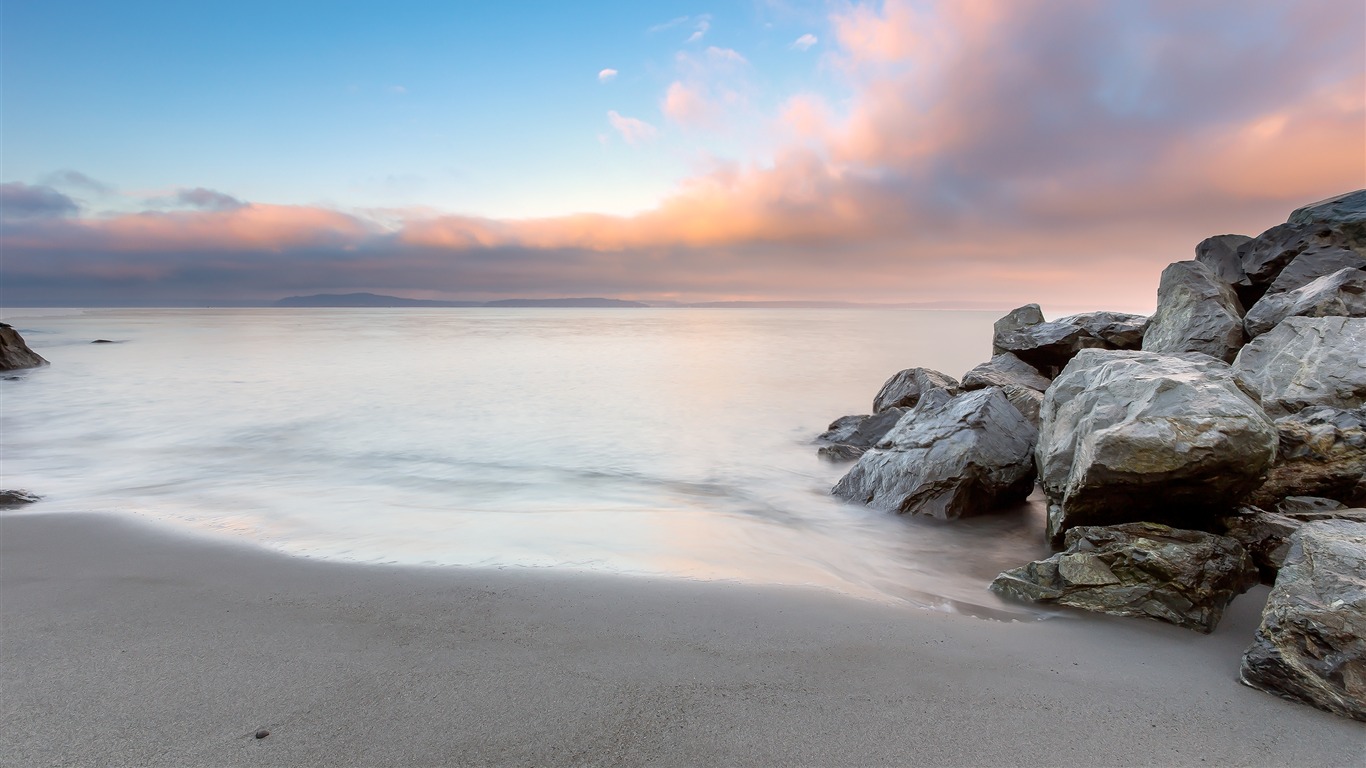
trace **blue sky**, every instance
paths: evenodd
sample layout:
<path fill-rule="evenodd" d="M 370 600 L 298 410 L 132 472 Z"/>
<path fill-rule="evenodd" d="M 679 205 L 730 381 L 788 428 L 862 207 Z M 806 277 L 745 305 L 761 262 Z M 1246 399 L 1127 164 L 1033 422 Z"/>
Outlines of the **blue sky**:
<path fill-rule="evenodd" d="M 369 291 L 421 298 L 480 299 L 568 295 L 687 301 L 787 299 L 971 304 L 1007 308 L 1031 301 L 1077 308 L 1150 309 L 1160 270 L 1213 233 L 1259 234 L 1305 203 L 1366 186 L 1366 6 L 1358 0 L 816 0 L 747 0 L 725 3 L 175 3 L 8 0 L 1 10 L 0 304 L 129 305 L 271 299 L 298 293 Z"/>

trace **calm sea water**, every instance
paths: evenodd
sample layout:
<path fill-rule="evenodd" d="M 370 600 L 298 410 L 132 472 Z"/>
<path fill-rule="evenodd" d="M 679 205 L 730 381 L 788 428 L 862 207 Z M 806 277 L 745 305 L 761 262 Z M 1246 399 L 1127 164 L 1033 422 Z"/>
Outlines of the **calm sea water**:
<path fill-rule="evenodd" d="M 542 566 L 774 584 L 806 584 L 978 615 L 1036 615 L 997 600 L 985 587 L 996 573 L 1044 554 L 1037 507 L 950 524 L 902 518 L 838 502 L 827 491 L 846 468 L 820 461 L 811 442 L 835 416 L 866 412 L 880 384 L 898 369 L 922 364 L 957 376 L 989 356 L 993 312 L 832 310 L 320 309 L 165 310 L 15 310 L 6 317 L 52 365 L 0 381 L 4 487 L 28 488 L 47 497 L 30 511 L 102 511 L 145 516 L 196 530 L 232 535 L 296 555 L 371 562 L 479 566 Z"/>

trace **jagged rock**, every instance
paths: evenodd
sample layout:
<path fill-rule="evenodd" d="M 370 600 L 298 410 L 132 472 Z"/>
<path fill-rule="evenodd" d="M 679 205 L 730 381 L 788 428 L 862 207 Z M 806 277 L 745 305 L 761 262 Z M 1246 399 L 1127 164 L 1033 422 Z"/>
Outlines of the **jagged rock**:
<path fill-rule="evenodd" d="M 1292 291 L 1267 294 L 1250 309 L 1244 319 L 1244 326 L 1250 338 L 1270 330 L 1286 318 L 1292 316 L 1321 317 L 1329 316 L 1366 317 L 1366 269 L 1345 268 L 1331 274 L 1320 277 Z"/>
<path fill-rule="evenodd" d="M 1229 365 L 1199 353 L 1165 355 L 1149 352 L 1086 350 L 1080 353 L 1053 383 L 1044 398 L 1037 455 L 1041 483 L 1048 499 L 1048 538 L 1056 547 L 1067 529 L 1080 525 L 1100 525 L 1148 520 L 1189 528 L 1201 528 L 1218 512 L 1232 508 L 1247 492 L 1258 486 L 1275 453 L 1277 430 L 1264 413 L 1236 384 Z"/>
<path fill-rule="evenodd" d="M 980 514 L 1001 506 L 1024 501 L 1034 486 L 1034 467 L 1031 454 L 1037 432 L 998 388 L 988 388 L 950 397 L 941 390 L 930 393 L 914 412 L 903 418 L 878 446 L 867 452 L 831 490 L 838 497 L 899 513 L 951 519 Z"/>
<path fill-rule="evenodd" d="M 1205 532 L 1177 529 L 1145 521 L 1114 526 L 1082 526 L 1067 531 L 1065 551 L 1000 574 L 991 584 L 992 591 L 1029 601 L 1066 605 L 1107 614 L 1152 618 L 1209 634 L 1216 627 L 1228 603 L 1257 583 L 1257 573 L 1246 550 L 1234 539 Z"/>
<path fill-rule="evenodd" d="M 1313 496 L 1330 498 L 1349 505 L 1366 505 L 1366 407 L 1347 409 L 1317 406 L 1276 419 L 1278 438 L 1277 459 L 1268 473 L 1266 482 L 1249 497 L 1249 503 L 1266 508 L 1278 507 L 1284 497 Z"/>
<path fill-rule="evenodd" d="M 1277 512 L 1287 516 L 1295 517 L 1302 520 L 1323 519 L 1331 518 L 1333 512 L 1347 508 L 1346 504 L 1334 499 L 1312 496 L 1290 496 L 1281 500 L 1277 506 Z"/>
<path fill-rule="evenodd" d="M 1232 514 L 1220 518 L 1220 531 L 1242 543 L 1254 560 L 1265 583 L 1273 583 L 1289 549 L 1291 535 L 1307 523 L 1319 520 L 1340 519 L 1366 523 L 1366 509 L 1347 508 L 1335 501 L 1310 497 L 1292 497 L 1294 501 L 1286 500 L 1276 512 L 1268 512 L 1256 507 L 1242 507 Z"/>
<path fill-rule="evenodd" d="M 1238 255 L 1238 249 L 1253 239 L 1249 235 L 1227 234 L 1207 238 L 1195 247 L 1196 260 L 1204 264 L 1212 270 L 1221 283 L 1232 286 L 1240 282 L 1244 277 L 1241 260 Z"/>
<path fill-rule="evenodd" d="M 1353 250 L 1337 247 L 1316 247 L 1307 249 L 1292 259 L 1269 286 L 1262 300 L 1269 296 L 1295 290 L 1304 286 L 1320 278 L 1343 269 L 1366 269 L 1366 257 Z"/>
<path fill-rule="evenodd" d="M 22 337 L 10 324 L 0 323 L 0 370 L 13 370 L 37 367 L 47 365 L 48 361 L 29 348 Z"/>
<path fill-rule="evenodd" d="M 1229 363 L 1234 359 L 1245 340 L 1242 316 L 1243 309 L 1233 289 L 1219 279 L 1212 269 L 1197 260 L 1172 263 L 1162 272 L 1158 293 L 1157 310 L 1147 327 L 1142 342 L 1143 350 L 1164 353 L 1201 352 Z"/>
<path fill-rule="evenodd" d="M 871 415 L 854 415 L 842 417 L 829 425 L 827 431 L 818 436 L 817 441 L 823 444 L 818 450 L 818 455 L 831 461 L 844 461 L 858 458 L 862 453 L 876 444 L 889 432 L 909 409 L 903 408 L 890 408 L 880 413 Z"/>
<path fill-rule="evenodd" d="M 1248 686 L 1357 720 L 1366 721 L 1366 523 L 1338 520 L 1310 522 L 1292 536 L 1290 548 L 1263 612 L 1262 622 L 1242 660 L 1239 679 Z"/>
<path fill-rule="evenodd" d="M 13 489 L 4 489 L 0 491 L 0 508 L 10 508 L 24 505 L 34 503 L 42 499 L 42 496 L 30 492 L 25 490 Z"/>
<path fill-rule="evenodd" d="M 885 382 L 873 401 L 874 415 L 892 408 L 910 408 L 915 406 L 923 395 L 931 390 L 942 390 L 955 395 L 959 390 L 958 382 L 945 374 L 931 369 L 918 367 L 900 371 Z"/>
<path fill-rule="evenodd" d="M 1270 331 L 1259 336 L 1241 350 L 1234 364 L 1234 370 L 1242 387 L 1257 396 L 1266 412 L 1274 418 L 1315 405 L 1351 408 L 1366 402 L 1366 318 L 1324 317 L 1289 317 Z"/>
<path fill-rule="evenodd" d="M 1348 247 L 1358 247 L 1366 245 L 1366 188 L 1337 196 L 1302 207 L 1294 211 L 1288 219 L 1288 223 L 1294 224 L 1326 226 L 1332 229 Z"/>
<path fill-rule="evenodd" d="M 1082 349 L 1105 349 L 1136 348 L 1141 345 L 1146 316 L 1109 312 L 1096 312 L 1070 316 L 1054 321 L 1036 324 L 995 335 L 994 346 L 998 353 L 1009 352 L 1044 373 L 1049 373 L 1063 366 Z"/>
<path fill-rule="evenodd" d="M 1007 350 L 1000 347 L 1000 340 L 1012 334 L 1031 326 L 1040 324 L 1045 321 L 1039 304 L 1028 304 L 1013 310 L 995 322 L 993 328 L 993 355 L 999 355 Z"/>
<path fill-rule="evenodd" d="M 1015 385 L 1008 385 L 1001 388 L 1010 403 L 1037 429 L 1040 423 L 1040 416 L 1044 395 L 1041 391 L 1026 387 Z"/>
<path fill-rule="evenodd" d="M 1003 353 L 993 356 L 991 360 L 974 367 L 963 376 L 961 385 L 963 390 L 970 391 L 991 386 L 1000 386 L 1015 385 L 1043 391 L 1051 384 L 1051 380 L 1041 374 L 1032 366 L 1010 353 Z"/>

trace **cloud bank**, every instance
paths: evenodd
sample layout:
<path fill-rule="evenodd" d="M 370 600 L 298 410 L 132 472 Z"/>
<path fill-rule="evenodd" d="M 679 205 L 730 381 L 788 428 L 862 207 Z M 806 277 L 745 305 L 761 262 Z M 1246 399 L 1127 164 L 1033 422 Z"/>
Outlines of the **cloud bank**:
<path fill-rule="evenodd" d="M 1150 305 L 1161 266 L 1190 255 L 1198 239 L 1229 230 L 1257 234 L 1306 202 L 1366 185 L 1366 54 L 1359 42 L 1366 11 L 1359 3 L 1322 0 L 1300 2 L 1098 3 L 1080 0 L 968 0 L 935 4 L 892 0 L 843 6 L 830 17 L 820 60 L 846 87 L 848 97 L 835 104 L 814 93 L 791 93 L 771 117 L 772 154 L 760 161 L 720 163 L 686 181 L 653 209 L 632 217 L 587 214 L 530 220 L 500 220 L 416 211 L 365 212 L 247 202 L 203 188 L 179 193 L 179 209 L 84 218 L 76 201 L 49 186 L 14 183 L 0 187 L 6 302 L 143 303 L 180 297 L 269 298 L 300 292 L 367 290 L 431 297 L 591 295 L 693 299 L 815 298 L 866 301 L 958 300 L 1143 309 Z M 673 122 L 704 128 L 717 102 L 681 79 L 660 94 L 660 112 Z M 663 140 L 655 125 L 613 111 L 608 122 L 627 144 Z M 695 34 L 710 25 L 689 19 Z"/>

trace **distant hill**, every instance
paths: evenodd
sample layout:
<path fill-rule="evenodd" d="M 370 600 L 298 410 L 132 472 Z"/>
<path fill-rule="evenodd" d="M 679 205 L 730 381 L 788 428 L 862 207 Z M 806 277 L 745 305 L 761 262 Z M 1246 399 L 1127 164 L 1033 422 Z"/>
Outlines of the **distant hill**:
<path fill-rule="evenodd" d="M 641 308 L 649 306 L 640 302 L 601 298 L 510 299 L 487 302 L 467 301 L 445 301 L 412 299 L 369 293 L 351 293 L 347 294 L 322 294 L 286 297 L 275 302 L 273 306 L 300 308 L 358 308 L 415 307 L 496 307 Z"/>

